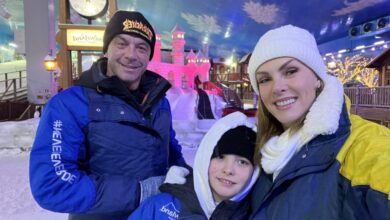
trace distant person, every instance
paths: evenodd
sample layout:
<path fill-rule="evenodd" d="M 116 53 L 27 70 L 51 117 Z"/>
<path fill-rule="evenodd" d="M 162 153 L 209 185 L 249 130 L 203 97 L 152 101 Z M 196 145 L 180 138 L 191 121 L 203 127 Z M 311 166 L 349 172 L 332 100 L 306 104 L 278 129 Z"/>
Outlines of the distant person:
<path fill-rule="evenodd" d="M 259 96 L 257 145 L 255 154 L 262 171 L 252 193 L 252 212 L 251 219 L 279 220 L 284 219 L 298 220 L 307 219 L 390 219 L 390 130 L 380 125 L 370 122 L 350 113 L 350 100 L 344 95 L 342 83 L 335 77 L 327 74 L 325 65 L 317 47 L 315 39 L 308 31 L 289 25 L 267 31 L 259 40 L 249 61 L 248 72 L 253 88 Z"/>
<path fill-rule="evenodd" d="M 42 107 L 40 106 L 36 106 L 34 114 L 34 118 L 40 118 L 42 113 Z"/>
<path fill-rule="evenodd" d="M 126 219 L 143 199 L 158 192 L 158 186 L 164 181 L 164 176 L 171 165 L 185 165 L 180 146 L 175 138 L 175 133 L 172 128 L 172 118 L 169 103 L 164 95 L 171 85 L 159 75 L 146 69 L 153 56 L 156 37 L 153 28 L 140 12 L 117 11 L 106 26 L 103 42 L 104 57 L 95 62 L 90 69 L 83 73 L 75 86 L 66 89 L 51 99 L 45 107 L 34 142 L 30 158 L 30 183 L 33 196 L 40 206 L 51 211 L 70 213 L 69 219 L 80 220 L 119 220 Z"/>
<path fill-rule="evenodd" d="M 196 113 L 197 111 L 197 118 L 200 119 L 215 119 L 211 106 L 210 100 L 207 92 L 203 90 L 203 84 L 199 78 L 199 75 L 197 75 L 194 80 L 195 90 L 196 90 L 198 94 L 196 102 L 197 104 Z"/>
<path fill-rule="evenodd" d="M 129 218 L 129 220 L 146 220 L 198 219 L 244 220 L 248 219 L 250 204 L 249 199 L 247 195 L 251 189 L 258 176 L 259 168 L 253 162 L 256 138 L 255 127 L 245 115 L 240 112 L 235 112 L 217 121 L 205 135 L 196 153 L 193 172 L 186 176 L 185 184 L 163 184 L 160 188 L 162 193 L 147 199 Z"/>
<path fill-rule="evenodd" d="M 203 85 L 199 77 L 199 75 L 196 75 L 196 77 L 194 79 L 195 90 L 202 89 Z"/>

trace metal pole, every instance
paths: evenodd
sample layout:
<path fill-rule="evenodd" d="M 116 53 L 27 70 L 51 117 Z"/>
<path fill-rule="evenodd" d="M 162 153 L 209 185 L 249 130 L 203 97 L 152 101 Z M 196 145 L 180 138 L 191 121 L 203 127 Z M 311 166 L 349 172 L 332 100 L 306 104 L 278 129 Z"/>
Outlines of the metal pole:
<path fill-rule="evenodd" d="M 5 88 L 8 88 L 8 73 L 5 73 Z"/>
<path fill-rule="evenodd" d="M 16 79 L 12 79 L 13 86 L 14 100 L 15 101 L 17 101 L 17 92 L 16 83 Z"/>
<path fill-rule="evenodd" d="M 19 71 L 19 88 L 22 88 L 22 71 Z"/>

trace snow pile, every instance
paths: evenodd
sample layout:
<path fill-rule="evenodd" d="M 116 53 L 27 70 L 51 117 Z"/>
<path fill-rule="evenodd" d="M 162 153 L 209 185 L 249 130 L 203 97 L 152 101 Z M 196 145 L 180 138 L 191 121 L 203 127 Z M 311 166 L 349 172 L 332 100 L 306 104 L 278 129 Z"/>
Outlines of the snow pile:
<path fill-rule="evenodd" d="M 173 119 L 174 120 L 183 120 L 190 121 L 197 120 L 196 110 L 197 106 L 198 97 L 197 93 L 194 89 L 188 88 L 184 89 L 177 87 L 173 87 L 168 91 L 166 96 L 170 103 Z M 212 111 L 216 119 L 221 118 L 223 109 L 227 105 L 223 100 L 223 98 L 217 95 L 213 94 L 208 94 L 211 106 Z"/>
<path fill-rule="evenodd" d="M 35 133 L 39 122 L 39 118 L 35 118 L 22 121 L 9 121 L 0 123 L 0 154 L 11 155 L 19 154 L 19 153 L 30 150 L 33 143 L 35 137 Z"/>
<path fill-rule="evenodd" d="M 0 157 L 0 171 L 2 175 L 0 182 L 0 190 L 1 194 L 0 201 L 0 220 L 41 220 L 45 219 L 67 220 L 67 214 L 50 212 L 39 207 L 39 206 L 34 200 L 31 194 L 28 178 L 28 152 L 22 152 L 16 155 L 6 155 L 2 154 Z"/>

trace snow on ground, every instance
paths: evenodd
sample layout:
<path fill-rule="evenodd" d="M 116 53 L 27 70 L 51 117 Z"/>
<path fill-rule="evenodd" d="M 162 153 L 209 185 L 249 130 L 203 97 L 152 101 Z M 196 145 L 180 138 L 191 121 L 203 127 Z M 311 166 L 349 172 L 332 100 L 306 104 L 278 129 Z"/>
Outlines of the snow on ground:
<path fill-rule="evenodd" d="M 39 122 L 39 118 L 34 118 L 29 120 L 14 122 L 0 122 L 0 171 L 1 175 L 0 182 L 0 220 L 63 220 L 67 219 L 67 214 L 50 212 L 39 207 L 32 197 L 29 185 L 28 177 L 29 151 L 32 145 L 37 127 Z M 176 132 L 176 136 L 183 148 L 182 151 L 185 159 L 189 165 L 193 165 L 193 160 L 198 146 L 202 138 L 211 125 L 216 121 L 214 120 L 204 120 L 198 121 L 194 115 L 195 113 L 194 109 L 196 96 L 190 91 L 176 91 L 177 95 L 167 94 L 171 102 L 172 112 L 176 113 L 173 117 L 173 126 Z M 213 106 L 223 106 L 219 103 L 212 103 Z M 184 95 L 185 98 L 177 97 Z"/>
<path fill-rule="evenodd" d="M 1 194 L 0 201 L 0 220 L 7 220 L 64 220 L 68 218 L 66 214 L 50 212 L 39 207 L 35 202 L 32 197 L 30 190 L 28 178 L 28 162 L 29 154 L 26 152 L 15 154 L 15 152 L 3 152 L 0 156 L 0 174 L 1 172 L 0 189 Z"/>
<path fill-rule="evenodd" d="M 66 214 L 50 212 L 39 207 L 32 197 L 29 185 L 28 172 L 29 149 L 32 145 L 39 120 L 38 118 L 15 122 L 0 122 L 0 171 L 1 175 L 0 182 L 0 190 L 1 194 L 0 199 L 0 220 L 55 220 L 64 220 L 68 218 Z"/>

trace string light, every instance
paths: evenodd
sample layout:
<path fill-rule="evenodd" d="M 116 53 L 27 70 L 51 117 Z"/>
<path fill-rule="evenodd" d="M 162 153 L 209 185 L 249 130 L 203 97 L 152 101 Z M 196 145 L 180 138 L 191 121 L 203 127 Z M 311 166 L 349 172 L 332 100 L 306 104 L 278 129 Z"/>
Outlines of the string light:
<path fill-rule="evenodd" d="M 372 60 L 364 56 L 359 55 L 355 55 L 351 57 L 346 56 L 344 60 L 336 59 L 328 63 L 327 68 L 328 68 L 328 72 L 338 77 L 343 84 L 350 82 L 354 80 L 359 82 L 368 87 L 373 87 L 377 86 L 378 82 L 378 71 L 371 68 L 366 68 L 367 64 Z"/>
<path fill-rule="evenodd" d="M 374 42 L 372 45 L 367 45 L 369 46 L 363 45 L 359 45 L 350 50 L 346 49 L 344 49 L 340 50 L 335 53 L 331 53 L 331 52 L 325 54 L 324 57 L 324 62 L 326 59 L 326 57 L 331 57 L 333 60 L 334 58 L 334 57 L 337 53 L 337 57 L 340 58 L 344 56 L 340 54 L 348 53 L 352 53 L 354 51 L 358 51 L 362 54 L 366 52 L 366 49 L 368 49 L 373 52 L 382 49 L 386 49 L 390 46 L 388 46 L 388 41 L 381 40 L 381 41 Z"/>
<path fill-rule="evenodd" d="M 356 47 L 355 46 L 355 50 L 365 49 L 364 48 L 366 47 L 364 45 L 360 45 Z"/>

